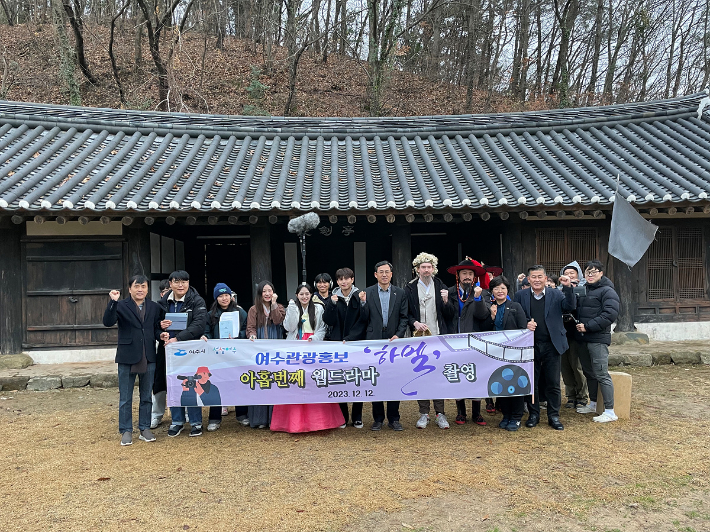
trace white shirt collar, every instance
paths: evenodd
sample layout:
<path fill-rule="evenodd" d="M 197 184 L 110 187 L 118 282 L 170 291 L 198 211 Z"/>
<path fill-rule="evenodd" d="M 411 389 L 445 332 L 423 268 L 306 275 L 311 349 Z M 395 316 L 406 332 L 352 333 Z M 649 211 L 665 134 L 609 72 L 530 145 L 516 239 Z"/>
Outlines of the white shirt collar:
<path fill-rule="evenodd" d="M 171 291 L 169 295 L 168 296 L 168 301 L 180 302 L 184 302 L 185 300 L 186 294 L 181 297 L 182 298 L 176 299 L 175 300 L 174 293 Z"/>

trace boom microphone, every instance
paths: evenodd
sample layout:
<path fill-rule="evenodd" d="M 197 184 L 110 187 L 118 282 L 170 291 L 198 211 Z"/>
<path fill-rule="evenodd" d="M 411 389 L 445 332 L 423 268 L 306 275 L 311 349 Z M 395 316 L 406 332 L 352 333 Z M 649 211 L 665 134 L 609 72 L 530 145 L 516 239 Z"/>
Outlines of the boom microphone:
<path fill-rule="evenodd" d="M 315 212 L 310 212 L 293 219 L 288 222 L 288 231 L 299 235 L 303 235 L 310 230 L 317 228 L 320 223 L 320 218 Z"/>

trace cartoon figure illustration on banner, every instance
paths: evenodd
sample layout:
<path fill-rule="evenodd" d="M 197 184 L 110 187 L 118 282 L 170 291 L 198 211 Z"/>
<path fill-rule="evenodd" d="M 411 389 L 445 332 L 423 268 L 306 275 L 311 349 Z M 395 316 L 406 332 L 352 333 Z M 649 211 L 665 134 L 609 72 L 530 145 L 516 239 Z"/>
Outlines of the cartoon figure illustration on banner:
<path fill-rule="evenodd" d="M 181 406 L 217 406 L 221 405 L 221 397 L 218 387 L 209 381 L 212 375 L 206 366 L 202 366 L 197 368 L 194 375 L 189 376 L 181 375 L 177 375 L 177 379 L 182 381 L 182 385 Z"/>

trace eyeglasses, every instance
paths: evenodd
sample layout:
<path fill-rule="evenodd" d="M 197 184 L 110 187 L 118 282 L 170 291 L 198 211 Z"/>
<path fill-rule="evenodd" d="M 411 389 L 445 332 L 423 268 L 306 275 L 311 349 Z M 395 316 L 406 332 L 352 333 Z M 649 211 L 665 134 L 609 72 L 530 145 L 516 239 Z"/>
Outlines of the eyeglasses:
<path fill-rule="evenodd" d="M 187 280 L 171 280 L 170 283 L 176 285 L 185 285 L 189 283 L 189 281 Z"/>
<path fill-rule="evenodd" d="M 601 272 L 600 271 L 595 269 L 593 270 L 587 270 L 585 273 L 585 275 L 595 275 Z"/>

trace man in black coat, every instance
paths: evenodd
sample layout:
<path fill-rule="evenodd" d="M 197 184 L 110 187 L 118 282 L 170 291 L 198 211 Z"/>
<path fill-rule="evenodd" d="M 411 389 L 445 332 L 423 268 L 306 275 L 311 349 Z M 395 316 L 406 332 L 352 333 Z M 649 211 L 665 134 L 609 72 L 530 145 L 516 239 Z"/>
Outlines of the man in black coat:
<path fill-rule="evenodd" d="M 446 293 L 442 293 L 443 300 L 452 315 L 449 333 L 469 333 L 487 330 L 487 321 L 490 317 L 490 295 L 487 289 L 488 283 L 488 277 L 485 269 L 479 262 L 467 257 L 457 265 L 449 267 L 446 271 L 456 277 L 456 283 Z M 483 426 L 487 424 L 480 413 L 480 400 L 472 399 L 472 421 L 477 424 Z M 466 424 L 467 418 L 465 399 L 456 400 L 457 409 L 456 424 Z"/>
<path fill-rule="evenodd" d="M 185 271 L 173 271 L 169 276 L 170 286 L 170 291 L 162 297 L 159 303 L 166 313 L 186 313 L 186 328 L 178 331 L 169 331 L 170 338 L 165 342 L 166 346 L 172 342 L 195 340 L 200 339 L 204 332 L 208 317 L 208 312 L 204 300 L 194 288 L 189 285 L 189 274 Z M 173 437 L 179 435 L 185 422 L 185 410 L 187 410 L 191 427 L 190 437 L 202 436 L 202 407 L 171 407 L 171 425 L 168 431 L 168 436 Z"/>
<path fill-rule="evenodd" d="M 369 340 L 383 339 L 392 340 L 403 337 L 406 333 L 408 321 L 408 309 L 407 302 L 403 289 L 391 285 L 392 271 L 392 266 L 387 260 L 375 264 L 375 276 L 378 283 L 359 293 L 363 315 L 366 325 L 365 338 Z M 387 412 L 388 426 L 397 432 L 403 430 L 400 420 L 399 407 L 399 401 L 387 401 Z M 372 408 L 374 421 L 371 429 L 375 431 L 381 430 L 385 417 L 385 411 L 383 402 L 372 402 Z"/>
<path fill-rule="evenodd" d="M 408 305 L 409 326 L 414 335 L 441 335 L 448 334 L 450 329 L 453 325 L 454 312 L 452 306 L 444 303 L 444 297 L 448 295 L 448 289 L 436 275 L 438 263 L 437 257 L 431 254 L 423 252 L 416 256 L 412 263 L 417 277 L 408 283 L 404 289 Z M 440 429 L 449 429 L 449 424 L 444 412 L 445 399 L 434 399 L 435 421 Z M 417 428 L 424 429 L 429 424 L 431 403 L 428 399 L 418 401 L 420 416 L 416 424 Z"/>
<path fill-rule="evenodd" d="M 608 346 L 611 342 L 611 326 L 618 316 L 620 305 L 620 301 L 612 283 L 604 274 L 604 266 L 599 260 L 588 261 L 585 268 L 586 295 L 579 298 L 577 314 L 578 321 L 576 339 L 580 344 L 580 361 L 588 383 L 590 403 L 577 409 L 578 413 L 596 413 L 598 387 L 601 387 L 605 411 L 592 419 L 596 422 L 610 422 L 618 419 L 614 411 L 614 390 L 613 383 L 608 371 Z"/>
<path fill-rule="evenodd" d="M 576 310 L 576 301 L 569 277 L 562 275 L 559 279 L 563 290 L 545 288 L 547 278 L 543 265 L 533 265 L 528 271 L 531 289 L 517 291 L 513 300 L 521 304 L 528 321 L 527 329 L 534 331 L 534 379 L 535 385 L 534 402 L 528 402 L 529 416 L 525 426 L 533 429 L 539 422 L 540 414 L 539 399 L 537 390 L 539 378 L 543 377 L 545 395 L 547 402 L 548 424 L 556 430 L 564 430 L 563 426 L 559 419 L 561 400 L 560 380 L 561 376 L 561 355 L 569 348 L 563 321 L 563 313 Z"/>
<path fill-rule="evenodd" d="M 365 330 L 366 322 L 362 317 L 361 303 L 359 296 L 360 290 L 354 286 L 354 273 L 352 269 L 346 267 L 336 271 L 336 281 L 338 286 L 326 302 L 322 319 L 330 328 L 329 340 L 334 341 L 355 341 L 363 339 Z M 363 428 L 362 417 L 363 402 L 353 402 L 352 409 L 352 425 L 359 429 Z M 348 403 L 339 403 L 346 425 L 350 418 L 348 410 Z"/>
<path fill-rule="evenodd" d="M 139 439 L 148 442 L 156 441 L 150 429 L 152 400 L 151 395 L 156 364 L 156 343 L 162 336 L 161 322 L 163 314 L 162 309 L 153 301 L 146 299 L 148 292 L 148 279 L 142 275 L 136 275 L 129 280 L 129 297 L 119 301 L 120 293 L 117 289 L 109 293 L 110 298 L 103 317 L 103 325 L 110 328 L 118 322 L 118 343 L 115 361 L 118 365 L 119 391 L 119 431 L 122 435 L 121 446 L 132 445 L 132 399 L 136 374 L 139 378 L 139 394 L 140 398 L 139 415 Z M 168 333 L 163 333 L 166 340 Z"/>

